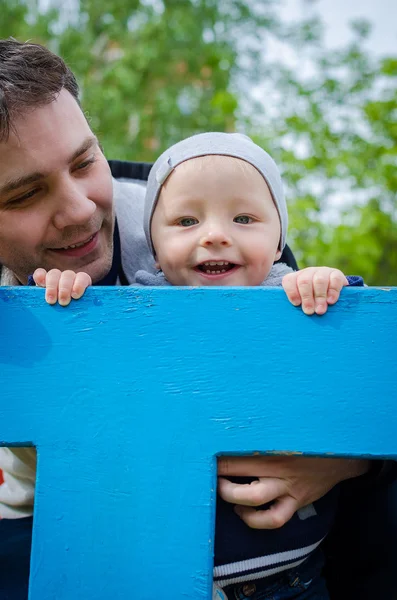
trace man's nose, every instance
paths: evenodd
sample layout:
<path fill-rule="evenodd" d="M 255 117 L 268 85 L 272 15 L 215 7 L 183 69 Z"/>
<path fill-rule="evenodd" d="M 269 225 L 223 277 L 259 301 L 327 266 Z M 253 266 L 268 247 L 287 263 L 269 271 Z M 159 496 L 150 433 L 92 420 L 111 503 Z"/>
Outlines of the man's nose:
<path fill-rule="evenodd" d="M 204 247 L 218 246 L 227 247 L 231 246 L 232 242 L 230 237 L 224 229 L 218 228 L 213 228 L 201 237 L 200 241 L 200 245 Z"/>
<path fill-rule="evenodd" d="M 69 226 L 86 224 L 91 218 L 95 212 L 97 207 L 94 201 L 90 200 L 87 195 L 87 191 L 81 182 L 73 181 L 62 182 L 57 194 L 56 211 L 53 218 L 54 224 L 57 229 L 62 229 Z"/>

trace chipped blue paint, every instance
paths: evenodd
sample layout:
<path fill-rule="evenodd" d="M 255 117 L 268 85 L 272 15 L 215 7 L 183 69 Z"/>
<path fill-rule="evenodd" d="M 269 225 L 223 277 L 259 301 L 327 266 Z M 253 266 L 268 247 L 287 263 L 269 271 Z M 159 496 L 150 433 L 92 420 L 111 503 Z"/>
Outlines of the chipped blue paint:
<path fill-rule="evenodd" d="M 288 303 L 281 290 L 257 289 L 89 289 L 85 298 L 65 309 L 44 305 L 42 289 L 0 289 L 1 371 L 0 444 L 36 444 L 39 457 L 30 595 L 30 600 L 122 600 L 134 597 L 144 600 L 163 598 L 202 600 L 210 598 L 215 494 L 215 455 L 221 453 L 290 452 L 395 458 L 397 454 L 396 427 L 397 289 L 345 289 L 341 301 L 324 317 L 307 317 Z"/>

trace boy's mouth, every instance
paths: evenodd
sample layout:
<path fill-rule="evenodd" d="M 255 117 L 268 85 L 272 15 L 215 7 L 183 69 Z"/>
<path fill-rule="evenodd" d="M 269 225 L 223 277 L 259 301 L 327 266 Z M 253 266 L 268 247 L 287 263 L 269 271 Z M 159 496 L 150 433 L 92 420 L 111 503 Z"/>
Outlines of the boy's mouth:
<path fill-rule="evenodd" d="M 207 275 L 218 275 L 226 273 L 235 269 L 240 265 L 226 261 L 207 261 L 196 265 L 195 269 Z"/>

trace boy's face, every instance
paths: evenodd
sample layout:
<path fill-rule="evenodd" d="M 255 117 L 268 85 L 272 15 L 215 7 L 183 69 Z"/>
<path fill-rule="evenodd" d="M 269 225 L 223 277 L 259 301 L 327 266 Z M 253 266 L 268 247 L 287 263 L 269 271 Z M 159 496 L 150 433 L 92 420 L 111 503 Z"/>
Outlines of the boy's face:
<path fill-rule="evenodd" d="M 189 160 L 179 165 L 164 184 L 152 219 L 151 232 L 158 264 L 171 284 L 182 286 L 259 286 L 269 273 L 274 262 L 282 255 L 278 249 L 280 237 L 280 225 L 278 213 L 267 185 L 260 173 L 251 165 L 239 159 L 222 156 L 207 156 Z"/>
<path fill-rule="evenodd" d="M 7 141 L 0 143 L 0 263 L 10 268 L 22 283 L 26 283 L 27 277 L 37 268 L 83 271 L 89 273 L 94 282 L 102 278 L 110 268 L 113 249 L 113 202 L 112 181 L 109 167 L 87 122 L 77 102 L 66 90 L 62 90 L 58 97 L 51 103 L 27 112 L 14 120 L 14 130 Z"/>

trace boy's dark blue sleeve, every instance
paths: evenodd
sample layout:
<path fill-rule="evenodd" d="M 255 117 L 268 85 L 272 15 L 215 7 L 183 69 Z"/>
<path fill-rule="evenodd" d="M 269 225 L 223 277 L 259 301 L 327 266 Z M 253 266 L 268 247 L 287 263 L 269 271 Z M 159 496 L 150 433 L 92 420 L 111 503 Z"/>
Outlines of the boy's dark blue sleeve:
<path fill-rule="evenodd" d="M 28 278 L 27 286 L 36 286 L 34 279 L 33 280 L 33 275 L 29 275 Z"/>
<path fill-rule="evenodd" d="M 349 283 L 349 287 L 362 287 L 365 285 L 364 282 L 363 278 L 361 276 L 357 276 L 353 275 L 351 276 L 346 276 L 347 279 Z"/>

